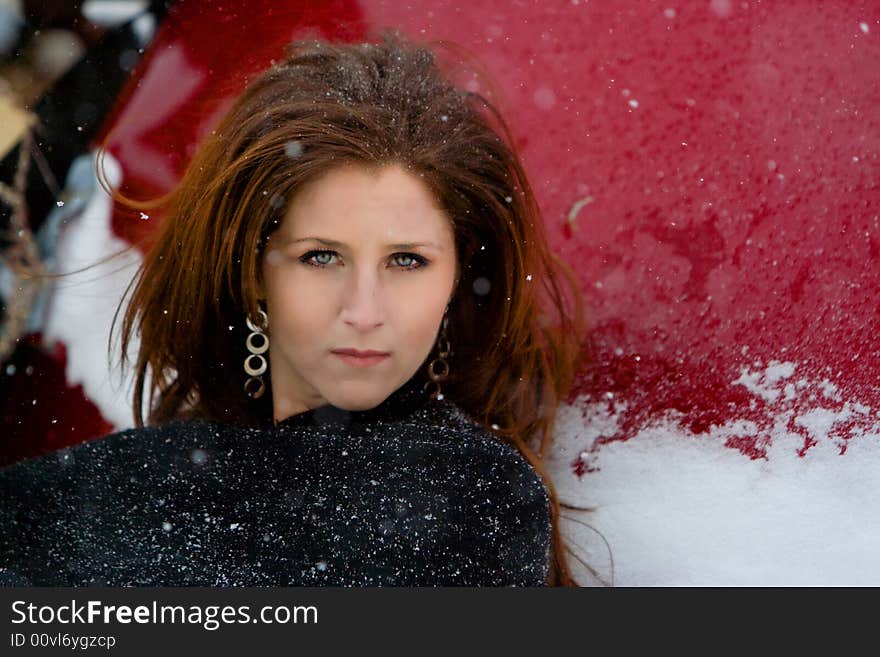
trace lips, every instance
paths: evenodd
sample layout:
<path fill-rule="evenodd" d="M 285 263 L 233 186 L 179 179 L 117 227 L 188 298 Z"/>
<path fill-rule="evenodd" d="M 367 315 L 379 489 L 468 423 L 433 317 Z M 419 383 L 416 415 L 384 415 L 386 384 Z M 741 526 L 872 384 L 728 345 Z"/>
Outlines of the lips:
<path fill-rule="evenodd" d="M 333 353 L 365 358 L 367 357 L 388 356 L 389 352 L 370 350 L 360 350 L 345 348 L 341 349 L 333 349 Z"/>
<path fill-rule="evenodd" d="M 344 362 L 350 366 L 357 368 L 364 368 L 379 364 L 387 359 L 390 353 L 372 350 L 338 349 L 331 352 L 338 357 Z"/>

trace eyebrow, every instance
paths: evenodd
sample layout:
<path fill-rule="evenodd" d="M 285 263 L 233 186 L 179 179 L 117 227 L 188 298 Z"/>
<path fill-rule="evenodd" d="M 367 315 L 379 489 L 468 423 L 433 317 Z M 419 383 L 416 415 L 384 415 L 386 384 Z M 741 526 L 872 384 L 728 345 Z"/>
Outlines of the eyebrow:
<path fill-rule="evenodd" d="M 337 248 L 347 248 L 346 244 L 339 241 L 310 236 L 301 238 L 293 239 L 286 242 L 286 245 L 290 245 L 308 241 L 316 242 L 326 246 Z M 442 251 L 443 247 L 433 242 L 407 242 L 388 244 L 386 247 L 396 249 L 410 249 L 423 246 L 433 247 Z"/>

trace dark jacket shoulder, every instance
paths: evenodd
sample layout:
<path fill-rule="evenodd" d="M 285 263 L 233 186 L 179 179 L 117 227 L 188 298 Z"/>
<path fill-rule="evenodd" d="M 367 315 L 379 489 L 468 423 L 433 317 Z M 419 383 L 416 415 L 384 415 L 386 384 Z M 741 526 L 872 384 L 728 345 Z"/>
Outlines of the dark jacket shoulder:
<path fill-rule="evenodd" d="M 195 420 L 180 420 L 157 426 L 123 430 L 85 443 L 0 469 L 0 577 L 40 585 L 460 585 L 541 585 L 546 577 L 550 536 L 549 497 L 541 479 L 523 456 L 447 402 L 387 421 L 316 425 L 289 423 L 273 428 L 246 427 Z"/>

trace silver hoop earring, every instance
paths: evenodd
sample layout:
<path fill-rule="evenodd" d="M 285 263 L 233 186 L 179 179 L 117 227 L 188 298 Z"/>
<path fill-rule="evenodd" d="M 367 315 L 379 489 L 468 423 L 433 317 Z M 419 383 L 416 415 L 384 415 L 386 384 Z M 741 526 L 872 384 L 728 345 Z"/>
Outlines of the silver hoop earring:
<path fill-rule="evenodd" d="M 259 308 L 261 325 L 257 326 L 251 321 L 250 317 L 246 317 L 246 324 L 251 331 L 246 340 L 246 347 L 250 354 L 244 359 L 244 370 L 249 377 L 244 384 L 245 393 L 252 399 L 259 399 L 265 392 L 265 385 L 262 376 L 266 371 L 268 366 L 266 359 L 263 355 L 269 348 L 269 338 L 263 331 L 268 328 L 268 318 L 266 312 Z"/>
<path fill-rule="evenodd" d="M 445 397 L 442 392 L 441 385 L 443 381 L 447 380 L 450 370 L 449 364 L 446 359 L 451 353 L 451 345 L 447 337 L 448 317 L 444 315 L 437 343 L 437 348 L 438 352 L 437 357 L 430 362 L 427 368 L 428 372 L 429 381 L 424 384 L 423 391 L 429 394 L 431 399 L 441 400 Z"/>

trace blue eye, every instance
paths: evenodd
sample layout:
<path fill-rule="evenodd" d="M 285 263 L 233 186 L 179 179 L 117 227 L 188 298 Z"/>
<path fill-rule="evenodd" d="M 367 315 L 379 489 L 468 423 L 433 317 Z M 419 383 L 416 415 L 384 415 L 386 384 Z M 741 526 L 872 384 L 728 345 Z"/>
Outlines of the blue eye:
<path fill-rule="evenodd" d="M 331 262 L 325 258 L 331 259 L 338 255 L 335 251 L 329 250 L 312 250 L 303 255 L 300 259 L 300 261 L 313 267 L 324 268 L 328 266 Z M 393 254 L 392 258 L 398 260 L 409 260 L 410 264 L 401 265 L 397 268 L 405 270 L 414 270 L 422 268 L 428 264 L 428 260 L 422 256 L 414 253 L 408 253 L 402 252 Z"/>
<path fill-rule="evenodd" d="M 409 253 L 400 253 L 394 254 L 394 258 L 402 258 L 410 260 L 415 264 L 403 265 L 402 268 L 410 270 L 422 268 L 427 264 L 427 259 L 417 254 Z"/>
<path fill-rule="evenodd" d="M 314 250 L 307 253 L 300 258 L 301 261 L 312 266 L 320 267 L 324 267 L 331 263 L 327 262 L 323 262 L 314 260 L 311 259 L 317 256 L 328 256 L 332 257 L 336 252 L 325 250 Z"/>

